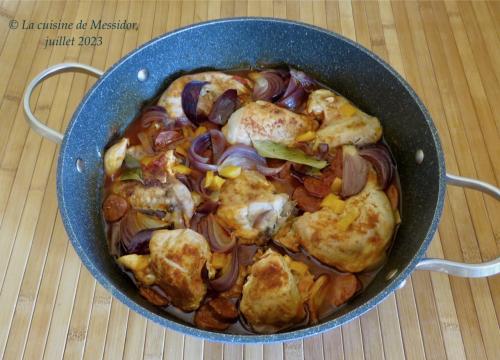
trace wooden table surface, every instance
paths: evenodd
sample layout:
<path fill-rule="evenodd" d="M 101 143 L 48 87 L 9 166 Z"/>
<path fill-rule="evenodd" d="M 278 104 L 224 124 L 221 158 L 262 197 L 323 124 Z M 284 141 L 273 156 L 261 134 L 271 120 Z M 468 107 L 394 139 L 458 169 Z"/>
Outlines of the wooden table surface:
<path fill-rule="evenodd" d="M 438 128 L 444 148 L 448 171 L 488 181 L 498 186 L 500 177 L 500 113 L 496 107 L 500 100 L 500 2 L 430 2 L 268 1 L 76 2 L 30 2 L 0 1 L 0 355 L 7 359 L 109 358 L 146 359 L 160 358 L 261 359 L 401 359 L 405 357 L 412 359 L 500 359 L 500 277 L 470 280 L 426 272 L 416 272 L 404 287 L 366 315 L 330 332 L 300 341 L 282 344 L 245 346 L 225 345 L 203 341 L 161 328 L 130 311 L 99 286 L 82 265 L 68 241 L 58 211 L 55 186 L 58 147 L 29 130 L 22 111 L 21 98 L 27 82 L 48 66 L 65 61 L 75 61 L 106 69 L 135 47 L 169 30 L 208 19 L 236 16 L 272 16 L 303 21 L 341 33 L 371 49 L 388 62 L 409 81 L 428 107 Z M 449 187 L 441 224 L 428 252 L 429 256 L 477 262 L 498 257 L 500 240 L 500 206 L 495 201 L 476 192 Z M 83 75 L 66 74 L 48 80 L 33 97 L 36 114 L 56 129 L 64 129 L 75 108 L 94 80 Z M 61 19 L 66 22 L 99 20 L 108 21 L 125 19 L 138 23 L 138 30 L 22 30 L 22 20 L 40 22 Z M 102 46 L 45 46 L 45 38 L 81 36 L 102 36 Z M 13 20 L 18 21 L 19 27 L 12 30 Z"/>

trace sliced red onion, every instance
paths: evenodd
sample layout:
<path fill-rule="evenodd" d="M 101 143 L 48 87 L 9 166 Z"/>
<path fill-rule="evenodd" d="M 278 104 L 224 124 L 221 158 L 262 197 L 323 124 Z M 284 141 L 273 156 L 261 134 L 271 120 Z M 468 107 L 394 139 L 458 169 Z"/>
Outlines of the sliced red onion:
<path fill-rule="evenodd" d="M 230 116 L 236 109 L 238 100 L 237 93 L 236 89 L 228 89 L 223 94 L 218 97 L 213 106 L 208 117 L 209 121 L 216 124 L 221 125 L 225 125 L 227 121 Z"/>
<path fill-rule="evenodd" d="M 141 253 L 141 251 L 150 251 L 144 243 L 149 241 L 148 234 L 145 232 L 149 230 L 152 232 L 156 229 L 163 228 L 167 225 L 162 221 L 157 218 L 148 216 L 137 211 L 129 211 L 120 222 L 120 233 L 122 248 L 128 253 Z"/>
<path fill-rule="evenodd" d="M 386 189 L 390 184 L 394 174 L 394 167 L 392 159 L 388 149 L 384 145 L 376 144 L 378 145 L 373 145 L 360 149 L 359 154 L 361 156 L 367 160 L 372 164 L 376 171 L 378 176 L 378 180 L 380 185 L 382 189 Z"/>
<path fill-rule="evenodd" d="M 137 232 L 131 239 L 128 243 L 123 243 L 125 250 L 128 254 L 139 254 L 143 255 L 145 254 L 149 254 L 149 242 L 152 236 L 152 234 L 155 229 L 148 229 Z"/>
<path fill-rule="evenodd" d="M 290 69 L 290 73 L 291 77 L 297 81 L 305 90 L 309 92 L 313 89 L 316 84 L 316 81 L 314 80 L 305 73 L 301 71 L 294 69 Z"/>
<path fill-rule="evenodd" d="M 210 285 L 215 291 L 222 292 L 228 290 L 233 286 L 236 281 L 238 277 L 239 271 L 239 261 L 238 256 L 237 247 L 234 247 L 231 256 L 231 262 L 229 270 L 225 271 L 222 275 L 215 279 L 210 281 Z"/>
<path fill-rule="evenodd" d="M 290 77 L 290 71 L 288 70 L 277 68 L 275 69 L 270 69 L 262 71 L 268 73 L 269 72 L 274 73 L 281 77 L 284 81 L 288 80 Z"/>
<path fill-rule="evenodd" d="M 357 154 L 352 155 L 350 154 L 344 154 L 343 163 L 342 190 L 341 194 L 343 197 L 347 197 L 358 194 L 364 187 L 367 181 L 368 169 L 368 164 L 364 158 Z"/>
<path fill-rule="evenodd" d="M 150 126 L 154 121 L 164 122 L 167 120 L 167 116 L 165 108 L 161 106 L 156 105 L 154 106 L 150 106 L 146 108 L 142 111 L 141 118 L 141 122 L 143 127 L 146 128 Z"/>
<path fill-rule="evenodd" d="M 183 138 L 183 135 L 177 131 L 167 130 L 168 131 L 163 131 L 159 133 L 155 139 L 154 145 L 156 150 L 157 149 L 164 149 L 169 145 Z"/>
<path fill-rule="evenodd" d="M 283 164 L 277 167 L 271 167 L 258 165 L 257 164 L 256 169 L 264 175 L 267 176 L 272 176 L 276 175 L 281 172 L 284 168 L 286 163 L 283 163 Z"/>
<path fill-rule="evenodd" d="M 246 169 L 254 169 L 256 165 L 267 166 L 266 159 L 259 155 L 253 147 L 246 145 L 241 144 L 231 145 L 228 149 L 226 149 L 219 159 L 217 163 L 222 166 L 231 165 L 240 166 Z"/>
<path fill-rule="evenodd" d="M 300 85 L 300 83 L 295 79 L 296 78 L 290 77 L 287 88 L 281 98 L 283 98 L 282 99 L 287 97 L 295 91 Z"/>
<path fill-rule="evenodd" d="M 197 107 L 200 94 L 202 89 L 208 82 L 200 81 L 192 81 L 185 85 L 181 95 L 181 101 L 183 110 L 187 118 L 194 123 L 197 124 L 200 122 L 198 118 Z"/>
<path fill-rule="evenodd" d="M 262 71 L 257 79 L 253 91 L 253 100 L 258 100 L 271 101 L 276 99 L 284 93 L 285 89 L 285 85 L 283 80 L 281 76 L 274 72 L 270 71 Z"/>
<path fill-rule="evenodd" d="M 209 214 L 215 212 L 219 205 L 219 203 L 211 200 L 209 199 L 207 199 L 196 208 L 196 212 L 198 213 L 205 214 Z"/>
<path fill-rule="evenodd" d="M 200 227 L 200 223 L 205 217 L 204 215 L 197 213 L 195 213 L 190 220 L 190 229 L 191 229 L 201 234 Z"/>
<path fill-rule="evenodd" d="M 209 171 L 217 171 L 217 165 L 209 164 L 208 163 L 210 159 L 199 154 L 203 153 L 211 147 L 211 132 L 207 132 L 200 135 L 193 140 L 189 149 L 188 156 L 191 165 L 195 168 L 199 170 L 204 172 Z"/>
<path fill-rule="evenodd" d="M 212 251 L 217 252 L 226 252 L 231 249 L 236 245 L 236 238 L 227 232 L 218 222 L 213 214 L 209 214 L 207 217 L 207 232 L 208 236 L 207 240 L 209 241 Z"/>
<path fill-rule="evenodd" d="M 242 245 L 238 245 L 238 256 L 239 264 L 245 266 L 249 265 L 253 263 L 253 257 L 254 257 L 256 252 L 257 252 L 258 247 L 253 245 L 246 246 Z"/>
<path fill-rule="evenodd" d="M 212 157 L 214 162 L 217 162 L 222 155 L 227 145 L 227 142 L 224 135 L 221 131 L 214 129 L 209 130 L 211 142 L 212 152 Z"/>
<path fill-rule="evenodd" d="M 282 97 L 276 104 L 286 108 L 292 111 L 296 111 L 304 102 L 306 100 L 307 96 L 306 90 L 299 84 L 294 91 L 287 96 Z M 292 79 L 289 81 L 292 82 Z"/>
<path fill-rule="evenodd" d="M 207 216 L 202 216 L 204 217 L 201 217 L 198 223 L 196 231 L 205 237 L 205 239 L 209 240 L 208 225 L 208 220 Z"/>

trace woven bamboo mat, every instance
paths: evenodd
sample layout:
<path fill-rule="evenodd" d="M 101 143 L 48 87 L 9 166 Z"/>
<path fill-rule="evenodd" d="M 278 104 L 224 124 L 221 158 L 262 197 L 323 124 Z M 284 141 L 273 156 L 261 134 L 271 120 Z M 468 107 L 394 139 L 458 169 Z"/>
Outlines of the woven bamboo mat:
<path fill-rule="evenodd" d="M 444 147 L 448 171 L 500 184 L 500 114 L 495 107 L 500 100 L 500 2 L 437 2 L 279 1 L 61 2 L 0 1 L 0 355 L 7 359 L 111 358 L 144 359 L 292 359 L 444 359 L 500 359 L 500 278 L 468 280 L 427 272 L 415 272 L 405 286 L 372 311 L 342 327 L 319 336 L 284 344 L 244 346 L 224 345 L 199 340 L 161 328 L 130 311 L 101 288 L 82 265 L 68 241 L 58 212 L 55 183 L 58 147 L 28 129 L 21 106 L 21 97 L 28 80 L 50 65 L 65 61 L 75 61 L 106 69 L 135 47 L 169 30 L 203 20 L 235 16 L 271 16 L 303 21 L 341 33 L 371 49 L 395 67 L 412 85 L 428 107 L 438 128 Z M 497 257 L 500 238 L 500 204 L 478 193 L 449 187 L 440 228 L 428 252 L 429 256 L 477 262 Z M 95 80 L 80 74 L 65 74 L 46 81 L 32 96 L 37 115 L 56 129 L 64 129 L 78 103 Z M 21 29 L 23 19 L 34 22 L 55 21 L 75 22 L 101 19 L 106 22 L 124 19 L 139 24 L 138 30 L 127 31 L 44 29 L 33 31 Z M 45 46 L 47 37 L 72 36 L 102 36 L 102 46 Z M 18 29 L 12 29 L 12 20 L 18 21 Z"/>

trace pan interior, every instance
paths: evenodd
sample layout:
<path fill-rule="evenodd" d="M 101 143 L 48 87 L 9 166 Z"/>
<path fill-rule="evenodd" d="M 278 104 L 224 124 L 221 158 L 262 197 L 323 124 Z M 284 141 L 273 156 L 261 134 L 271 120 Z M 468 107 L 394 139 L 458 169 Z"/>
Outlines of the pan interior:
<path fill-rule="evenodd" d="M 114 264 L 108 253 L 100 215 L 103 148 L 115 130 L 125 128 L 138 113 L 143 103 L 157 94 L 165 87 L 166 81 L 183 73 L 201 69 L 230 69 L 271 64 L 289 64 L 311 74 L 352 101 L 366 112 L 379 117 L 384 128 L 384 135 L 396 158 L 401 181 L 402 195 L 402 223 L 387 263 L 370 286 L 341 310 L 323 321 L 313 332 L 325 330 L 358 315 L 394 289 L 395 285 L 385 279 L 392 270 L 402 271 L 401 280 L 409 273 L 408 265 L 424 252 L 435 230 L 443 193 L 443 162 L 439 142 L 432 123 L 425 110 L 413 93 L 397 75 L 379 60 L 360 47 L 336 35 L 313 27 L 285 21 L 246 18 L 212 22 L 177 31 L 157 39 L 128 55 L 103 76 L 91 90 L 75 113 L 67 131 L 60 153 L 58 175 L 58 192 L 61 210 L 66 228 L 74 247 L 93 275 L 109 290 L 123 302 L 150 318 L 172 328 L 175 322 L 183 322 L 144 301 L 133 285 Z M 275 337 L 274 340 L 284 340 L 311 334 L 306 330 Z M 251 341 L 242 337 L 227 337 L 215 334 L 212 340 Z M 424 162 L 418 166 L 414 155 L 419 148 L 425 155 Z M 140 81 L 137 75 L 144 68 L 148 74 L 146 81 Z M 84 161 L 84 170 L 80 173 L 76 168 L 77 158 Z M 194 335 L 207 336 L 207 332 L 194 331 Z M 342 317 L 341 322 L 330 321 Z M 269 341 L 271 337 L 257 341 Z"/>

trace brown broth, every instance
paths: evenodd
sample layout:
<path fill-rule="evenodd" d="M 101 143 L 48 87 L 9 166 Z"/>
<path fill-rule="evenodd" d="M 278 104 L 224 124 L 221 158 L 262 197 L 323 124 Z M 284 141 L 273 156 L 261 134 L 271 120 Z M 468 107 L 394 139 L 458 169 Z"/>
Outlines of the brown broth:
<path fill-rule="evenodd" d="M 327 275 L 331 276 L 343 274 L 343 273 L 332 267 L 325 265 L 310 255 L 303 249 L 298 252 L 293 252 L 285 248 L 271 240 L 267 245 L 260 248 L 265 249 L 270 248 L 284 255 L 288 255 L 292 259 L 306 264 L 316 280 L 319 275 Z M 392 247 L 400 224 L 397 224 L 394 231 L 393 237 L 387 250 L 385 260 L 375 269 L 355 274 L 362 286 L 351 299 L 347 303 L 366 289 L 384 265 Z M 130 142 L 130 146 L 140 144 L 137 134 L 142 131 L 146 130 L 142 125 L 141 120 L 141 114 L 139 114 L 126 129 L 122 135 L 128 138 Z M 161 308 L 167 313 L 182 321 L 195 326 L 194 321 L 195 311 L 187 313 L 173 306 L 169 305 Z M 240 314 L 240 319 L 223 332 L 237 334 L 253 334 Z M 399 195 L 398 210 L 401 215 L 402 207 L 402 196 L 398 172 L 396 167 L 393 183 L 396 187 Z M 262 69 L 237 69 L 224 72 L 247 78 L 249 73 Z M 320 320 L 333 314 L 346 304 L 344 304 L 339 307 L 332 305 L 326 310 L 321 311 Z M 104 186 L 104 192 L 105 196 L 110 193 L 110 187 L 112 184 L 113 180 L 106 176 Z M 138 285 L 132 272 L 124 268 L 118 264 L 121 270 L 133 281 L 136 286 Z M 308 316 L 303 323 L 294 325 L 286 330 L 307 326 Z M 215 297 L 218 293 L 209 289 L 205 299 Z M 268 162 L 270 166 L 276 166 L 281 162 L 271 159 Z M 108 239 L 110 232 L 110 227 L 104 220 L 105 229 Z M 145 104 L 155 104 L 160 94 Z M 316 88 L 324 88 L 339 94 L 332 89 L 322 84 Z M 115 180 L 120 174 L 120 172 L 114 176 Z M 383 138 L 382 141 L 386 146 L 387 144 Z M 273 181 L 277 187 L 281 186 Z M 297 112 L 302 112 L 301 109 Z"/>

